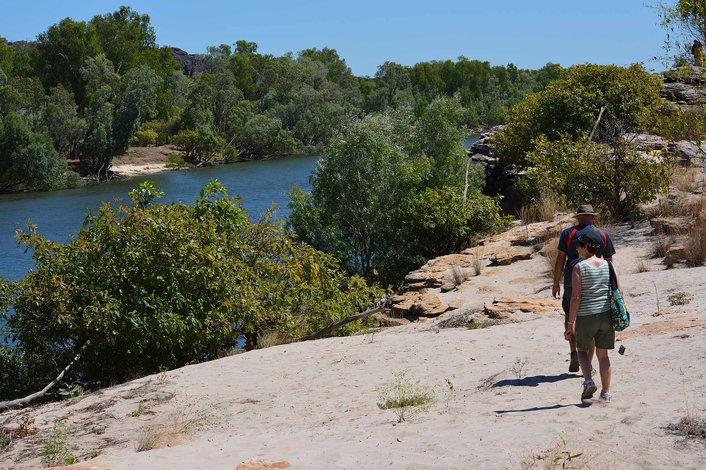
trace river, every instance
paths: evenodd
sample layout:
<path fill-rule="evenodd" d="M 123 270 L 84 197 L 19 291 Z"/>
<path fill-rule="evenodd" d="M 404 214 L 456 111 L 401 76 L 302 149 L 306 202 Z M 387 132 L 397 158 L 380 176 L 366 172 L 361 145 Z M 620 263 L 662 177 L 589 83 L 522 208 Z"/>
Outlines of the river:
<path fill-rule="evenodd" d="M 158 201 L 164 203 L 180 201 L 191 204 L 198 197 L 200 189 L 212 179 L 216 179 L 225 185 L 230 195 L 242 195 L 242 205 L 254 220 L 276 204 L 275 218 L 284 218 L 287 214 L 287 194 L 295 184 L 308 190 L 310 186 L 309 178 L 315 168 L 318 156 L 307 156 L 282 159 L 238 163 L 207 168 L 173 171 L 98 184 L 91 184 L 75 189 L 56 191 L 0 195 L 0 277 L 13 280 L 21 279 L 34 264 L 30 253 L 25 253 L 24 247 L 18 247 L 14 235 L 17 228 L 26 228 L 28 219 L 37 225 L 40 234 L 54 241 L 65 242 L 80 229 L 88 210 L 96 210 L 103 202 L 116 200 L 129 201 L 128 192 L 146 180 L 151 180 L 166 196 Z"/>
<path fill-rule="evenodd" d="M 198 197 L 200 189 L 212 179 L 216 179 L 225 185 L 230 195 L 242 195 L 242 204 L 253 220 L 275 205 L 274 218 L 284 218 L 288 214 L 287 195 L 295 184 L 307 190 L 310 189 L 310 177 L 316 166 L 318 156 L 307 156 L 282 159 L 247 162 L 206 168 L 173 171 L 98 184 L 89 184 L 80 188 L 49 192 L 40 192 L 0 195 L 0 278 L 19 281 L 34 264 L 30 253 L 26 253 L 23 246 L 18 246 L 15 240 L 15 231 L 19 228 L 26 228 L 28 219 L 36 225 L 40 234 L 54 241 L 65 242 L 80 229 L 88 210 L 96 210 L 103 202 L 116 200 L 129 201 L 128 192 L 146 180 L 151 180 L 166 196 L 158 202 L 165 203 L 180 201 L 191 203 Z M 478 139 L 474 136 L 463 141 L 464 147 L 469 147 Z"/>

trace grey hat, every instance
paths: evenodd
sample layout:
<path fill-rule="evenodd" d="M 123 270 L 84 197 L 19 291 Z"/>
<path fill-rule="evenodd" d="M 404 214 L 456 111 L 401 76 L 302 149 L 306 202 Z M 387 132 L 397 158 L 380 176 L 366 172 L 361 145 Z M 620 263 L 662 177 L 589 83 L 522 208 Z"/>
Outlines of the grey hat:
<path fill-rule="evenodd" d="M 584 204 L 579 206 L 576 211 L 576 216 L 583 215 L 597 215 L 592 206 L 592 205 L 588 204 Z"/>

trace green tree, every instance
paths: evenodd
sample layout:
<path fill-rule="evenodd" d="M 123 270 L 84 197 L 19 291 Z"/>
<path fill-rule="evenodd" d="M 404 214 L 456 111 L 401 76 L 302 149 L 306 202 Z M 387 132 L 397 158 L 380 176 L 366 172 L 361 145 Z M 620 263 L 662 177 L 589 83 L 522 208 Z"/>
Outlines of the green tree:
<path fill-rule="evenodd" d="M 639 64 L 628 67 L 593 65 L 579 65 L 566 70 L 561 79 L 553 82 L 543 91 L 528 96 L 512 108 L 505 129 L 498 133 L 493 141 L 493 150 L 503 164 L 517 166 L 522 169 L 526 166 L 525 155 L 533 149 L 533 140 L 543 135 L 552 142 L 566 136 L 576 138 L 589 137 L 603 107 L 604 111 L 593 137 L 607 144 L 615 137 L 617 128 L 623 132 L 635 132 L 647 126 L 661 106 L 660 93 L 662 85 L 660 79 L 648 73 Z"/>
<path fill-rule="evenodd" d="M 497 202 L 480 194 L 479 188 L 473 184 L 469 196 L 464 201 L 459 168 L 458 104 L 441 97 L 431 104 L 426 115 L 416 121 L 408 109 L 402 108 L 395 111 L 352 119 L 333 137 L 313 176 L 311 194 L 295 188 L 290 195 L 288 226 L 304 241 L 319 249 L 335 254 L 346 269 L 384 284 L 396 284 L 406 272 L 424 263 L 426 259 L 468 245 L 471 234 L 484 233 L 496 230 L 504 224 Z M 433 134 L 435 140 L 426 147 L 425 137 Z"/>
<path fill-rule="evenodd" d="M 60 85 L 51 89 L 50 94 L 46 96 L 46 105 L 43 116 L 43 127 L 52 140 L 55 148 L 63 158 L 77 158 L 86 130 L 86 121 L 78 115 L 78 108 L 71 93 L 64 86 Z"/>
<path fill-rule="evenodd" d="M 139 128 L 142 123 L 156 117 L 157 109 L 157 93 L 159 85 L 159 79 L 154 71 L 150 67 L 141 66 L 128 71 L 122 79 L 122 86 L 116 100 L 115 115 L 113 125 L 113 154 L 119 154 L 126 151 L 130 139 Z"/>
<path fill-rule="evenodd" d="M 79 22 L 66 18 L 57 24 L 50 26 L 47 31 L 38 35 L 34 55 L 34 66 L 46 89 L 62 84 L 72 91 L 78 102 L 82 104 L 85 96 L 81 70 L 87 60 L 99 54 L 101 50 L 94 30 L 84 21 Z"/>
<path fill-rule="evenodd" d="M 702 44 L 706 44 L 706 4 L 701 0 L 677 0 L 672 2 L 659 1 L 657 7 L 661 25 L 667 32 L 663 47 L 665 54 L 665 63 L 671 59 L 677 62 L 683 60 L 690 63 L 690 50 L 693 40 L 699 40 Z"/>
<path fill-rule="evenodd" d="M 39 190 L 54 189 L 62 186 L 64 182 L 64 174 L 66 170 L 66 163 L 56 152 L 50 139 L 46 136 L 32 131 L 29 125 L 22 116 L 12 113 L 0 119 L 0 193 L 25 189 Z"/>
<path fill-rule="evenodd" d="M 117 11 L 100 16 L 95 16 L 90 22 L 91 29 L 95 31 L 95 35 L 102 52 L 114 65 L 117 73 L 122 74 L 143 64 L 144 50 L 156 48 L 156 36 L 148 15 L 141 15 L 129 7 L 121 6 Z"/>

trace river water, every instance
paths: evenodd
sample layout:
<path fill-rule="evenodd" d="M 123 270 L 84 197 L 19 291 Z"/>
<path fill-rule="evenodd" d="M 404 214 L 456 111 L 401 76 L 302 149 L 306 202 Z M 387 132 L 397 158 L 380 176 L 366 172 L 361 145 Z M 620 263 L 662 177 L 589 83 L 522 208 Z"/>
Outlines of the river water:
<path fill-rule="evenodd" d="M 26 228 L 28 219 L 37 225 L 40 234 L 54 241 L 65 242 L 80 229 L 88 210 L 95 211 L 105 201 L 121 200 L 129 203 L 128 192 L 146 180 L 150 180 L 166 195 L 158 202 L 165 203 L 180 201 L 193 204 L 202 187 L 212 179 L 216 179 L 225 185 L 230 195 L 242 195 L 242 206 L 248 211 L 251 219 L 256 219 L 275 204 L 274 218 L 284 218 L 287 214 L 287 194 L 295 184 L 307 190 L 310 186 L 309 178 L 315 168 L 318 156 L 307 156 L 282 159 L 240 163 L 207 168 L 173 171 L 98 184 L 91 184 L 75 189 L 49 192 L 0 195 L 0 277 L 13 280 L 21 279 L 34 264 L 30 253 L 25 253 L 24 247 L 18 247 L 15 238 L 16 228 Z"/>
<path fill-rule="evenodd" d="M 231 196 L 242 195 L 242 204 L 253 220 L 275 205 L 274 218 L 284 218 L 288 214 L 287 195 L 295 184 L 306 190 L 310 189 L 310 177 L 316 167 L 317 155 L 282 159 L 238 163 L 207 168 L 173 171 L 98 184 L 90 184 L 80 188 L 60 191 L 0 195 L 0 279 L 20 280 L 34 264 L 30 253 L 25 253 L 24 247 L 18 246 L 15 240 L 15 231 L 19 228 L 26 228 L 28 219 L 37 226 L 40 234 L 54 241 L 65 242 L 80 229 L 88 210 L 96 211 L 103 202 L 119 200 L 129 202 L 128 192 L 146 180 L 151 180 L 166 196 L 158 202 L 163 203 L 177 202 L 192 203 L 198 197 L 200 189 L 212 179 L 216 179 L 225 185 Z M 469 147 L 478 139 L 474 136 L 463 141 L 464 147 Z"/>

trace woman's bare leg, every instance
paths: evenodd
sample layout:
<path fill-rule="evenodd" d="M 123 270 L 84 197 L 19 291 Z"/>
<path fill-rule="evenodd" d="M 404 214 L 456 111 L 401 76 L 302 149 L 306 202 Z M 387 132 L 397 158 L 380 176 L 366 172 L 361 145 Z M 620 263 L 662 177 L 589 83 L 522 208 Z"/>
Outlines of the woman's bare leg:
<path fill-rule="evenodd" d="M 599 365 L 599 369 L 601 378 L 602 390 L 603 393 L 608 394 L 610 389 L 611 381 L 611 365 L 607 349 L 596 348 L 596 355 L 598 359 Z"/>
<path fill-rule="evenodd" d="M 589 358 L 587 350 L 583 349 L 577 349 L 579 362 L 581 370 L 585 380 L 591 379 L 591 362 Z"/>

